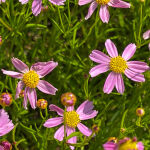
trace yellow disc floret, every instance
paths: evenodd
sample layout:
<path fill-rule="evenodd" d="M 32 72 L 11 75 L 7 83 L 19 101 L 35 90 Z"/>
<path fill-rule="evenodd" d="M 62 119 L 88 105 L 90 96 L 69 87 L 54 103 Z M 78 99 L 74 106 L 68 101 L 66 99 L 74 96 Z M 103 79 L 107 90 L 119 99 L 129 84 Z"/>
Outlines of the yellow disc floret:
<path fill-rule="evenodd" d="M 138 150 L 137 146 L 137 142 L 130 140 L 128 140 L 128 141 L 120 145 L 119 144 L 119 149 L 117 150 Z"/>
<path fill-rule="evenodd" d="M 124 73 L 124 72 L 128 67 L 126 61 L 120 56 L 116 56 L 118 57 L 111 58 L 110 62 L 109 66 L 110 64 L 110 70 L 114 71 L 116 73 Z"/>
<path fill-rule="evenodd" d="M 39 75 L 34 71 L 32 70 L 24 74 L 22 80 L 26 86 L 27 87 L 31 88 L 35 88 L 38 84 L 39 80 Z"/>
<path fill-rule="evenodd" d="M 64 120 L 67 126 L 72 127 L 70 128 L 75 128 L 78 124 L 79 122 L 80 124 L 80 119 L 78 114 L 74 111 L 67 111 L 69 112 L 65 112 L 64 116 Z"/>
<path fill-rule="evenodd" d="M 101 5 L 105 5 L 109 3 L 108 2 L 111 0 L 96 0 L 97 3 Z"/>

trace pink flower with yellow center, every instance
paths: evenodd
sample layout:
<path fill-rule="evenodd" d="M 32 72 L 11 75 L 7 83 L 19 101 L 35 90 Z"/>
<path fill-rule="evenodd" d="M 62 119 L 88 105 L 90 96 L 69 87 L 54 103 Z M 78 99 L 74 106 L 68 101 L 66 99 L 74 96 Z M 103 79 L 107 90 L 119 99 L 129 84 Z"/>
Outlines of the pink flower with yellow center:
<path fill-rule="evenodd" d="M 33 0 L 32 5 L 32 12 L 35 16 L 39 15 L 42 9 L 42 0 Z M 64 2 L 67 0 L 50 0 L 48 1 L 55 5 L 64 5 Z M 27 2 L 30 0 L 19 0 L 19 2 L 21 2 L 23 4 L 29 3 Z"/>
<path fill-rule="evenodd" d="M 107 143 L 103 144 L 103 146 L 104 150 L 144 150 L 144 146 L 142 142 L 138 142 L 136 138 L 131 139 L 129 138 L 125 138 L 123 139 L 118 142 L 108 141 Z"/>
<path fill-rule="evenodd" d="M 98 111 L 92 109 L 94 108 L 93 103 L 90 101 L 86 100 L 78 107 L 76 111 L 74 110 L 74 106 L 71 106 L 67 107 L 67 109 L 66 113 L 63 112 L 65 111 L 55 105 L 51 104 L 49 108 L 50 108 L 50 111 L 56 111 L 57 113 L 60 117 L 52 118 L 47 120 L 44 124 L 45 127 L 50 128 L 57 126 L 65 122 L 64 121 L 65 119 L 66 127 L 66 132 L 68 137 L 71 133 L 75 132 L 75 128 L 77 127 L 80 131 L 82 133 L 87 136 L 89 136 L 92 134 L 92 130 L 88 128 L 83 124 L 80 122 L 83 120 L 85 120 L 93 118 L 97 115 Z M 60 141 L 62 141 L 64 137 L 64 125 L 62 125 L 55 133 L 54 138 Z M 69 143 L 75 144 L 77 141 L 77 137 L 75 136 L 68 140 L 68 144 Z M 72 146 L 69 147 L 72 149 L 74 149 L 74 147 Z"/>
<path fill-rule="evenodd" d="M 147 30 L 143 35 L 144 40 L 146 40 L 150 38 L 150 30 Z M 150 42 L 148 45 L 149 51 L 150 49 Z"/>
<path fill-rule="evenodd" d="M 7 112 L 6 113 L 4 109 L 0 109 L 0 136 L 2 136 L 10 132 L 14 127 L 14 125 L 11 120 L 10 120 L 8 115 Z"/>
<path fill-rule="evenodd" d="M 12 58 L 12 62 L 15 68 L 21 72 L 22 73 L 11 71 L 9 71 L 2 69 L 3 74 L 9 75 L 10 76 L 14 78 L 21 79 L 18 83 L 16 91 L 16 95 L 15 97 L 16 99 L 19 98 L 19 95 L 24 87 L 25 87 L 24 94 L 24 100 L 23 104 L 25 109 L 27 109 L 27 99 L 28 97 L 31 106 L 34 110 L 36 108 L 37 98 L 36 90 L 35 89 L 36 87 L 41 91 L 44 93 L 54 95 L 57 90 L 56 88 L 46 81 L 42 80 L 39 79 L 42 78 L 51 72 L 58 64 L 59 63 L 51 61 L 47 62 L 39 62 L 32 65 L 30 69 L 29 69 L 27 65 L 20 60 L 16 58 Z"/>
<path fill-rule="evenodd" d="M 109 22 L 110 14 L 109 16 L 108 6 L 119 8 L 130 8 L 130 4 L 121 0 L 79 0 L 78 4 L 80 5 L 84 5 L 90 3 L 91 3 L 90 7 L 89 8 L 87 16 L 86 14 L 85 20 L 89 19 L 97 7 L 99 4 L 100 6 L 100 8 L 99 15 L 103 23 L 107 23 Z"/>
<path fill-rule="evenodd" d="M 105 43 L 106 49 L 110 57 L 106 55 L 102 52 L 98 50 L 93 50 L 89 57 L 90 57 L 91 60 L 99 64 L 91 69 L 89 73 L 90 73 L 91 77 L 95 77 L 100 74 L 108 71 L 109 70 L 111 71 L 108 76 L 105 82 L 103 89 L 104 93 L 108 93 L 107 94 L 111 93 L 114 87 L 116 87 L 117 91 L 122 94 L 123 94 L 125 88 L 122 76 L 122 74 L 124 74 L 130 79 L 136 82 L 144 82 L 145 80 L 144 75 L 141 74 L 146 71 L 149 67 L 145 62 L 137 61 L 128 61 L 134 54 L 136 50 L 136 45 L 131 43 L 125 48 L 122 54 L 122 56 L 119 56 L 118 53 L 117 49 L 114 43 L 109 39 L 107 39 Z"/>

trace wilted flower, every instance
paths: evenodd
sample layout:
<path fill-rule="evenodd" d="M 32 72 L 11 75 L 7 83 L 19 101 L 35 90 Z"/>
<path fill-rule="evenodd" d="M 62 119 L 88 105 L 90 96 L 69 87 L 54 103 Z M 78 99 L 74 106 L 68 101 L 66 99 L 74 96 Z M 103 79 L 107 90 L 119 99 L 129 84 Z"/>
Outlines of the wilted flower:
<path fill-rule="evenodd" d="M 2 136 L 6 134 L 11 131 L 14 127 L 14 125 L 11 120 L 10 120 L 8 115 L 7 112 L 6 113 L 4 109 L 0 109 L 0 136 Z"/>
<path fill-rule="evenodd" d="M 107 23 L 109 22 L 110 14 L 109 16 L 108 6 L 119 8 L 130 8 L 130 4 L 121 0 L 79 0 L 78 4 L 80 5 L 84 5 L 90 3 L 91 3 L 90 7 L 89 8 L 87 16 L 85 18 L 86 20 L 89 19 L 97 7 L 99 4 L 100 6 L 100 8 L 99 15 L 103 23 Z"/>
<path fill-rule="evenodd" d="M 43 99 L 39 99 L 37 102 L 37 107 L 41 108 L 42 109 L 46 109 L 48 104 L 47 100 Z"/>
<path fill-rule="evenodd" d="M 12 71 L 8 71 L 3 69 L 2 70 L 3 73 L 10 76 L 14 78 L 21 79 L 18 83 L 16 91 L 16 95 L 15 98 L 19 98 L 19 95 L 22 89 L 25 87 L 24 94 L 24 102 L 23 104 L 25 109 L 27 109 L 27 96 L 28 98 L 31 106 L 34 110 L 36 108 L 37 98 L 36 90 L 35 89 L 36 87 L 41 91 L 47 94 L 55 95 L 55 92 L 58 90 L 46 81 L 42 80 L 39 79 L 42 78 L 52 71 L 58 64 L 59 63 L 51 61 L 47 62 L 39 62 L 32 65 L 30 69 L 29 69 L 27 65 L 20 60 L 16 58 L 12 58 L 12 62 L 15 68 L 21 72 L 22 73 Z"/>
<path fill-rule="evenodd" d="M 136 45 L 131 43 L 125 48 L 123 53 L 121 57 L 120 55 L 119 57 L 117 49 L 114 43 L 109 39 L 107 39 L 105 43 L 106 49 L 110 57 L 105 54 L 102 52 L 97 50 L 93 50 L 89 57 L 92 60 L 95 62 L 100 63 L 100 64 L 92 68 L 89 73 L 90 73 L 91 77 L 94 77 L 109 70 L 113 72 L 110 72 L 105 82 L 104 86 L 103 91 L 108 94 L 112 92 L 113 88 L 116 87 L 117 91 L 122 94 L 123 94 L 125 88 L 122 76 L 122 74 L 124 74 L 130 79 L 137 82 L 144 82 L 145 80 L 144 75 L 140 74 L 146 71 L 149 67 L 146 63 L 139 61 L 128 61 L 134 54 L 136 50 Z"/>
<path fill-rule="evenodd" d="M 32 5 L 32 12 L 36 17 L 39 13 L 40 15 L 40 13 L 42 9 L 42 0 L 33 0 Z M 50 0 L 48 1 L 55 5 L 64 5 L 64 2 L 67 0 Z M 19 0 L 19 2 L 21 2 L 23 4 L 29 3 L 27 2 L 30 0 Z"/>
<path fill-rule="evenodd" d="M 150 30 L 147 30 L 143 35 L 144 40 L 146 40 L 150 38 Z M 150 49 L 150 42 L 148 45 L 149 51 Z"/>
<path fill-rule="evenodd" d="M 137 108 L 136 111 L 136 115 L 140 117 L 144 116 L 145 114 L 145 112 L 143 108 Z"/>
<path fill-rule="evenodd" d="M 4 150 L 12 150 L 12 146 L 10 142 L 6 141 L 2 141 L 4 142 L 1 142 L 1 146 L 3 146 Z"/>
<path fill-rule="evenodd" d="M 92 134 L 92 130 L 91 130 L 85 126 L 85 125 L 80 122 L 83 120 L 85 120 L 93 118 L 97 115 L 98 112 L 95 110 L 93 110 L 93 106 L 94 107 L 91 101 L 86 100 L 80 105 L 76 111 L 74 110 L 74 106 L 67 107 L 67 111 L 65 112 L 60 108 L 55 105 L 51 104 L 49 108 L 50 108 L 50 111 L 56 111 L 59 116 L 62 116 L 60 117 L 52 118 L 47 120 L 44 124 L 44 126 L 49 128 L 57 126 L 65 122 L 66 124 L 66 131 L 68 137 L 71 133 L 75 132 L 75 131 L 76 126 L 80 131 L 82 133 L 87 136 L 89 136 Z M 64 137 L 64 125 L 62 125 L 55 133 L 54 138 L 60 141 L 62 141 Z M 73 144 L 77 142 L 77 137 L 75 136 L 68 140 L 68 143 L 73 143 Z M 75 149 L 73 148 L 75 147 L 71 146 L 70 145 L 71 149 Z"/>
<path fill-rule="evenodd" d="M 76 97 L 73 93 L 69 92 L 62 94 L 61 97 L 61 101 L 64 106 L 71 106 L 75 105 L 76 101 Z"/>
<path fill-rule="evenodd" d="M 135 138 L 131 139 L 129 138 L 125 138 L 116 143 L 112 141 L 108 141 L 107 143 L 103 144 L 103 146 L 104 150 L 144 150 L 144 146 L 142 142 L 137 142 L 137 139 Z"/>
<path fill-rule="evenodd" d="M 0 105 L 3 106 L 10 106 L 12 103 L 12 95 L 9 93 L 2 93 L 0 96 Z"/>

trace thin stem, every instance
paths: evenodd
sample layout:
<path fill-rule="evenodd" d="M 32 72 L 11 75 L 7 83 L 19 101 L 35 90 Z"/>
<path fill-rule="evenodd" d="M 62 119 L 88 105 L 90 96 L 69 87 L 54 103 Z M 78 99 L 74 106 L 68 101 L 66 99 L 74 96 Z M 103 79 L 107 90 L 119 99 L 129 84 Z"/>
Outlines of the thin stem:
<path fill-rule="evenodd" d="M 0 18 L 0 22 L 10 31 L 12 31 L 12 28 L 10 27 Z"/>

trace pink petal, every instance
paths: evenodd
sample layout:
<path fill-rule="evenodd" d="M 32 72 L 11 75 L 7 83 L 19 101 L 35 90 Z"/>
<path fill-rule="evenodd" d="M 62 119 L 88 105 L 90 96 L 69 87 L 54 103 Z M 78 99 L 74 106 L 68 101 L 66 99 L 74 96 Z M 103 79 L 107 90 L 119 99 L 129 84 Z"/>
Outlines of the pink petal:
<path fill-rule="evenodd" d="M 139 61 L 129 61 L 128 63 L 127 61 L 128 68 L 133 71 L 138 73 L 142 73 L 149 69 L 149 65 L 148 67 L 147 63 Z"/>
<path fill-rule="evenodd" d="M 150 38 L 150 30 L 147 30 L 143 35 L 143 37 L 145 40 Z"/>
<path fill-rule="evenodd" d="M 64 110 L 63 110 L 57 106 L 52 104 L 49 106 L 50 110 L 51 111 L 53 111 L 57 112 L 58 115 L 63 116 L 64 114 Z"/>
<path fill-rule="evenodd" d="M 108 4 L 109 6 L 119 8 L 130 8 L 131 4 L 130 6 L 130 3 L 125 2 L 121 0 L 119 0 L 119 1 L 114 3 L 114 0 L 111 0 Z"/>
<path fill-rule="evenodd" d="M 4 147 L 2 146 L 0 146 L 0 150 L 4 150 Z"/>
<path fill-rule="evenodd" d="M 148 45 L 148 49 L 150 50 L 150 42 Z"/>
<path fill-rule="evenodd" d="M 103 89 L 104 93 L 110 94 L 111 93 L 113 89 L 116 84 L 116 82 L 117 74 L 113 72 L 109 73 L 109 74 L 105 82 Z"/>
<path fill-rule="evenodd" d="M 94 108 L 93 103 L 92 101 L 85 100 L 87 101 L 85 101 L 77 108 L 76 112 L 79 114 L 80 120 L 85 120 L 93 118 L 97 115 L 98 111 L 92 109 Z"/>
<path fill-rule="evenodd" d="M 1 70 L 3 73 L 4 74 L 8 75 L 14 78 L 21 79 L 22 79 L 23 74 L 21 73 L 16 72 L 12 71 L 9 71 L 2 69 Z"/>
<path fill-rule="evenodd" d="M 85 20 L 89 19 L 97 7 L 97 3 L 95 1 L 91 3 L 89 9 L 88 8 L 88 13 L 85 18 Z"/>
<path fill-rule="evenodd" d="M 41 12 L 42 4 L 42 0 L 33 0 L 32 7 L 32 13 L 36 16 Z"/>
<path fill-rule="evenodd" d="M 48 1 L 55 5 L 64 5 L 64 2 L 67 0 L 50 0 Z"/>
<path fill-rule="evenodd" d="M 130 79 L 137 82 L 145 82 L 145 80 L 144 75 L 143 75 L 139 73 L 133 72 L 132 70 L 128 69 L 125 70 L 125 75 Z"/>
<path fill-rule="evenodd" d="M 75 136 L 71 138 L 66 142 L 69 143 L 76 144 L 77 140 L 77 137 Z M 75 132 L 75 128 L 73 128 L 67 127 L 67 136 L 68 136 L 74 132 Z M 74 146 L 70 146 L 71 149 L 73 150 L 74 148 Z"/>
<path fill-rule="evenodd" d="M 108 142 L 104 144 L 103 145 L 104 150 L 116 150 L 117 144 L 112 142 Z"/>
<path fill-rule="evenodd" d="M 24 83 L 21 81 L 19 81 L 17 85 L 16 92 L 15 99 L 19 98 L 19 95 L 24 86 Z"/>
<path fill-rule="evenodd" d="M 125 90 L 124 84 L 123 77 L 122 79 L 122 74 L 117 74 L 116 83 L 116 88 L 119 93 L 122 94 L 124 93 L 124 88 Z"/>
<path fill-rule="evenodd" d="M 92 77 L 94 77 L 100 74 L 108 71 L 109 69 L 109 65 L 107 64 L 102 64 L 98 65 L 92 68 L 89 73 L 91 76 Z"/>
<path fill-rule="evenodd" d="M 27 102 L 28 104 L 27 97 L 27 93 L 29 88 L 27 86 L 24 91 L 24 98 L 23 105 L 26 110 L 27 108 Z"/>
<path fill-rule="evenodd" d="M 15 68 L 19 71 L 23 73 L 30 71 L 29 70 L 28 66 L 20 60 L 16 58 L 12 58 L 11 60 Z"/>
<path fill-rule="evenodd" d="M 132 44 L 127 45 L 127 46 L 124 50 L 122 56 L 126 61 L 130 59 L 134 54 L 136 50 L 136 45 L 131 43 Z"/>
<path fill-rule="evenodd" d="M 55 117 L 57 118 L 52 118 L 47 120 L 44 124 L 43 126 L 49 128 L 50 128 L 60 125 L 62 122 L 63 124 L 63 117 Z"/>
<path fill-rule="evenodd" d="M 142 142 L 138 142 L 137 144 L 138 150 L 144 150 L 144 146 Z"/>
<path fill-rule="evenodd" d="M 67 111 L 73 111 L 74 110 L 74 106 L 68 106 L 67 109 Z"/>
<path fill-rule="evenodd" d="M 78 3 L 80 6 L 83 5 L 87 4 L 92 2 L 94 0 L 79 0 Z"/>
<path fill-rule="evenodd" d="M 34 110 L 36 108 L 37 98 L 36 90 L 34 89 L 28 88 L 27 95 L 31 106 Z"/>
<path fill-rule="evenodd" d="M 91 60 L 98 63 L 109 64 L 110 60 L 110 57 L 105 54 L 102 52 L 98 50 L 93 50 L 89 57 L 90 57 Z"/>
<path fill-rule="evenodd" d="M 64 137 L 64 125 L 63 125 L 55 132 L 54 137 L 54 138 L 60 141 L 62 141 Z"/>
<path fill-rule="evenodd" d="M 109 39 L 107 39 L 105 43 L 105 46 L 108 53 L 111 57 L 117 57 L 118 56 L 118 52 L 116 47 L 114 43 Z"/>
<path fill-rule="evenodd" d="M 40 62 L 36 63 L 31 66 L 31 70 L 33 70 L 37 72 L 38 75 L 39 73 L 40 78 L 44 77 L 45 76 L 51 72 L 58 64 L 57 62 L 50 61 L 48 62 Z"/>
<path fill-rule="evenodd" d="M 39 82 L 37 86 L 38 89 L 44 93 L 48 94 L 55 95 L 55 94 L 57 90 L 56 88 L 46 81 L 42 80 L 39 80 Z"/>
<path fill-rule="evenodd" d="M 92 134 L 92 130 L 88 128 L 84 125 L 81 123 L 80 122 L 77 126 L 81 133 L 87 136 L 90 136 Z"/>
<path fill-rule="evenodd" d="M 30 0 L 19 0 L 19 2 L 21 2 L 23 4 L 29 3 L 27 2 Z"/>
<path fill-rule="evenodd" d="M 103 23 L 108 23 L 109 21 L 110 16 L 109 13 L 108 6 L 106 5 L 101 5 L 100 12 L 99 10 L 99 15 Z"/>

